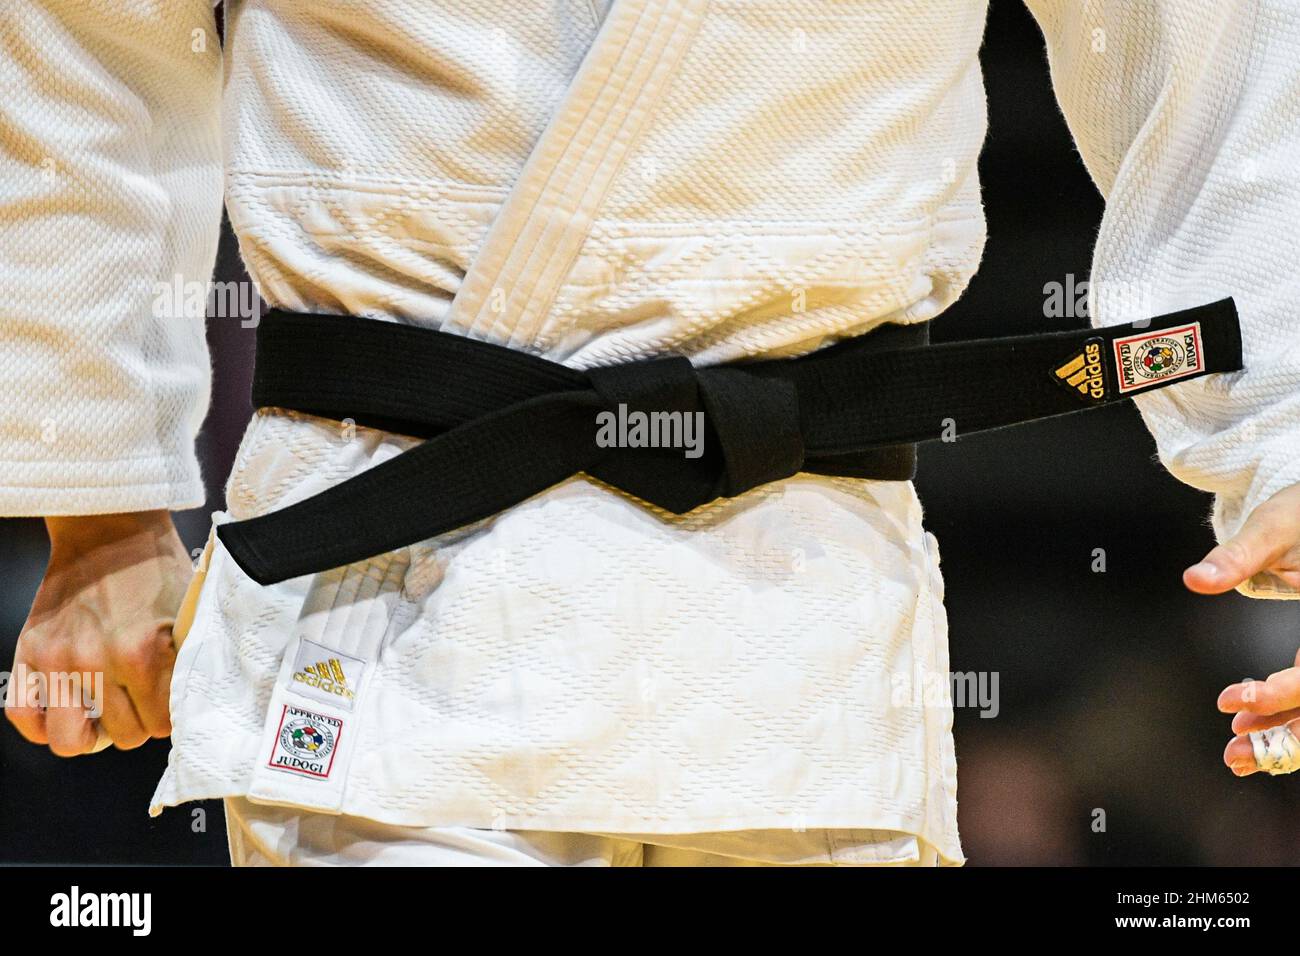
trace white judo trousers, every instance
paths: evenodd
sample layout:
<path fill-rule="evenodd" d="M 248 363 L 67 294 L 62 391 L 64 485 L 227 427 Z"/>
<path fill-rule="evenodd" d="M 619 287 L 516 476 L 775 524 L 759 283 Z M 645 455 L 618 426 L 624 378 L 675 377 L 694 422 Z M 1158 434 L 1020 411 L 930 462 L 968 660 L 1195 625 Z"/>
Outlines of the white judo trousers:
<path fill-rule="evenodd" d="M 736 831 L 732 833 L 675 835 L 600 834 L 442 827 L 432 828 L 398 827 L 363 818 L 306 813 L 296 809 L 256 804 L 243 798 L 226 798 L 226 823 L 232 864 L 236 866 L 623 866 L 666 867 L 799 866 L 884 866 L 933 867 L 939 864 L 938 852 L 926 845 L 913 857 L 892 834 L 850 831 L 803 834 L 792 831 Z"/>
<path fill-rule="evenodd" d="M 208 394 L 202 320 L 159 291 L 210 279 L 223 198 L 257 291 L 274 306 L 427 326 L 511 346 L 580 368 L 679 353 L 699 364 L 804 353 L 884 324 L 930 321 L 956 300 L 977 268 L 985 236 L 976 165 L 987 122 L 978 55 L 986 10 L 982 0 L 749 0 L 245 0 L 229 3 L 224 53 L 206 0 L 18 0 L 6 11 L 1 134 L 9 158 L 0 213 L 0 363 L 17 399 L 0 407 L 0 512 L 16 516 L 193 507 L 204 499 L 193 443 Z M 228 798 L 236 857 L 276 862 L 414 853 L 604 860 L 639 846 L 770 862 L 961 863 L 950 701 L 924 692 L 949 673 L 939 557 L 911 485 L 801 475 L 675 517 L 579 476 L 477 525 L 333 571 L 259 588 L 212 543 L 192 595 L 172 689 L 173 749 L 150 812 L 197 799 Z M 1189 382 L 1137 399 L 1167 468 L 1215 496 L 1215 531 L 1229 535 L 1257 503 L 1300 478 L 1300 351 L 1294 222 L 1300 218 L 1296 122 L 1300 13 L 1284 0 L 1029 0 L 1047 39 L 1053 82 L 1087 167 L 1108 201 L 1092 267 L 1092 321 L 1115 324 L 1233 295 L 1242 313 L 1246 371 Z M 217 521 L 246 518 L 301 500 L 411 447 L 413 439 L 268 408 L 249 424 Z M 1255 596 L 1295 596 L 1262 579 L 1244 589 Z"/>

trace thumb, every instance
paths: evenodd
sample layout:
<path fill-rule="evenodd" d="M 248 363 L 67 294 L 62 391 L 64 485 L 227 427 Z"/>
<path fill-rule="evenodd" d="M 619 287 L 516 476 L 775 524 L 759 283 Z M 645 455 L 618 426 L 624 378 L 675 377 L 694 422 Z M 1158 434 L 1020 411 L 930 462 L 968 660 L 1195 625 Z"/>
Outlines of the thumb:
<path fill-rule="evenodd" d="M 1210 551 L 1202 561 L 1186 570 L 1183 577 L 1185 585 L 1193 592 L 1204 594 L 1218 594 L 1232 590 L 1256 574 L 1269 568 L 1284 555 L 1292 543 L 1283 522 L 1275 520 L 1275 513 L 1265 506 L 1255 510 L 1235 535 Z"/>

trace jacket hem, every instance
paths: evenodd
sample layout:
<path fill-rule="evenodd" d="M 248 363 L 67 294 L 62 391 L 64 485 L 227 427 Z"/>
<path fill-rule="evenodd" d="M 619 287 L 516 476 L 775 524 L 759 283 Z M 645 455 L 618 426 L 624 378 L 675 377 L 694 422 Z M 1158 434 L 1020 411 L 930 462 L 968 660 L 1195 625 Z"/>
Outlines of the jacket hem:
<path fill-rule="evenodd" d="M 17 517 L 72 516 L 123 513 L 154 510 L 181 511 L 201 506 L 207 498 L 202 481 L 197 476 L 180 482 L 152 481 L 107 485 L 102 483 L 103 475 L 78 474 L 79 469 L 71 469 L 71 480 L 83 479 L 85 484 L 62 484 L 58 487 L 0 485 L 0 516 Z M 82 467 L 101 468 L 97 462 Z"/>
<path fill-rule="evenodd" d="M 180 790 L 169 769 L 160 782 L 149 807 L 149 817 L 158 817 L 165 809 L 200 800 L 241 798 L 257 804 L 300 809 L 302 813 L 355 816 L 391 826 L 421 828 L 462 827 L 489 830 L 519 830 L 598 834 L 629 839 L 647 837 L 639 842 L 654 842 L 654 837 L 770 830 L 789 831 L 795 829 L 802 831 L 886 831 L 913 838 L 935 849 L 941 866 L 962 866 L 967 862 L 959 842 L 945 835 L 928 833 L 924 826 L 902 815 L 867 811 L 856 814 L 825 815 L 789 813 L 762 813 L 753 815 L 673 816 L 670 821 L 639 820 L 611 826 L 610 818 L 597 815 L 529 815 L 523 816 L 440 813 L 427 810 L 403 811 L 386 810 L 361 801 L 343 804 L 337 814 L 288 802 L 249 797 L 246 786 L 224 785 Z M 910 855 L 869 861 L 879 865 L 898 865 L 912 861 Z M 844 862 L 860 862 L 846 858 L 851 854 L 844 846 L 835 851 L 845 857 Z M 955 834 L 955 825 L 944 829 Z"/>

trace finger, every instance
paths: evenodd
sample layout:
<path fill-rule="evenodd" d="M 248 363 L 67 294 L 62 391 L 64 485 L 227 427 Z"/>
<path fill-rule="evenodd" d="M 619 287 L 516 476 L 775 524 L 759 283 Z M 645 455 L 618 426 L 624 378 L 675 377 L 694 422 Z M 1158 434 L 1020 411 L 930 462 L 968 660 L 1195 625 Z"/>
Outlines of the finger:
<path fill-rule="evenodd" d="M 148 638 L 135 645 L 123 656 L 117 659 L 115 673 L 125 689 L 145 731 L 152 737 L 164 738 L 170 735 L 169 697 L 171 677 L 175 659 L 170 626 L 160 624 Z"/>
<path fill-rule="evenodd" d="M 1248 680 L 1232 685 L 1222 691 L 1218 699 L 1218 709 L 1225 713 L 1236 713 L 1242 711 L 1249 711 L 1256 714 L 1276 714 L 1289 709 L 1300 708 L 1300 668 L 1290 668 L 1271 675 L 1264 681 Z"/>
<path fill-rule="evenodd" d="M 1300 570 L 1290 570 L 1273 568 L 1270 572 L 1273 576 L 1279 579 L 1288 587 L 1296 590 L 1300 590 Z"/>
<path fill-rule="evenodd" d="M 1294 719 L 1300 718 L 1300 708 L 1294 708 L 1274 714 L 1257 714 L 1250 711 L 1240 711 L 1233 718 L 1231 726 L 1234 734 L 1246 734 L 1252 731 L 1264 729 L 1286 723 Z"/>
<path fill-rule="evenodd" d="M 1300 768 L 1300 720 L 1294 720 L 1286 724 L 1267 729 L 1252 732 L 1248 735 L 1234 737 L 1225 748 L 1224 760 L 1236 776 L 1246 776 L 1262 771 L 1275 775 L 1292 773 Z"/>
<path fill-rule="evenodd" d="M 1202 561 L 1184 571 L 1184 584 L 1195 593 L 1216 594 L 1232 590 L 1256 574 L 1267 569 L 1282 557 L 1296 541 L 1296 520 L 1287 508 L 1271 508 L 1266 505 L 1255 510 L 1235 536 L 1210 551 Z"/>
<path fill-rule="evenodd" d="M 1259 771 L 1254 755 L 1253 746 L 1248 736 L 1240 735 L 1233 738 L 1226 746 L 1223 757 L 1225 763 L 1236 776 L 1247 776 Z"/>
<path fill-rule="evenodd" d="M 5 707 L 6 717 L 19 733 L 28 741 L 35 744 L 44 745 L 48 743 L 44 712 L 41 708 L 29 706 L 22 703 Z"/>
<path fill-rule="evenodd" d="M 16 656 L 13 672 L 10 676 L 10 681 L 6 689 L 5 708 L 6 717 L 19 733 L 28 741 L 37 744 L 44 745 L 48 743 L 45 722 L 45 713 L 43 703 L 33 695 L 29 693 L 28 676 L 34 674 L 34 669 L 22 658 Z"/>
<path fill-rule="evenodd" d="M 46 711 L 45 720 L 49 749 L 58 756 L 69 757 L 92 752 L 97 742 L 98 734 L 94 723 L 79 700 L 70 703 L 60 702 L 58 706 L 49 706 Z"/>
<path fill-rule="evenodd" d="M 120 686 L 110 685 L 104 690 L 103 711 L 99 718 L 100 725 L 111 738 L 113 745 L 122 750 L 134 749 L 148 741 L 150 736 L 145 729 L 126 690 Z"/>

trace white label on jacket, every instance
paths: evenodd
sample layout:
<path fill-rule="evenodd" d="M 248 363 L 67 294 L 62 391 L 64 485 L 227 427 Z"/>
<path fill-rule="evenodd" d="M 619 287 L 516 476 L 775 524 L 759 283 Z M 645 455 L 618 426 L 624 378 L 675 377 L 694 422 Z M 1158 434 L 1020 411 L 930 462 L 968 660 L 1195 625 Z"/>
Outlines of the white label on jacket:
<path fill-rule="evenodd" d="M 289 689 L 304 696 L 348 710 L 352 710 L 365 665 L 363 660 L 338 652 L 310 640 L 301 639 L 295 659 Z"/>
<path fill-rule="evenodd" d="M 327 779 L 333 766 L 343 724 L 342 720 L 285 704 L 268 765 L 273 768 L 317 779 Z"/>

